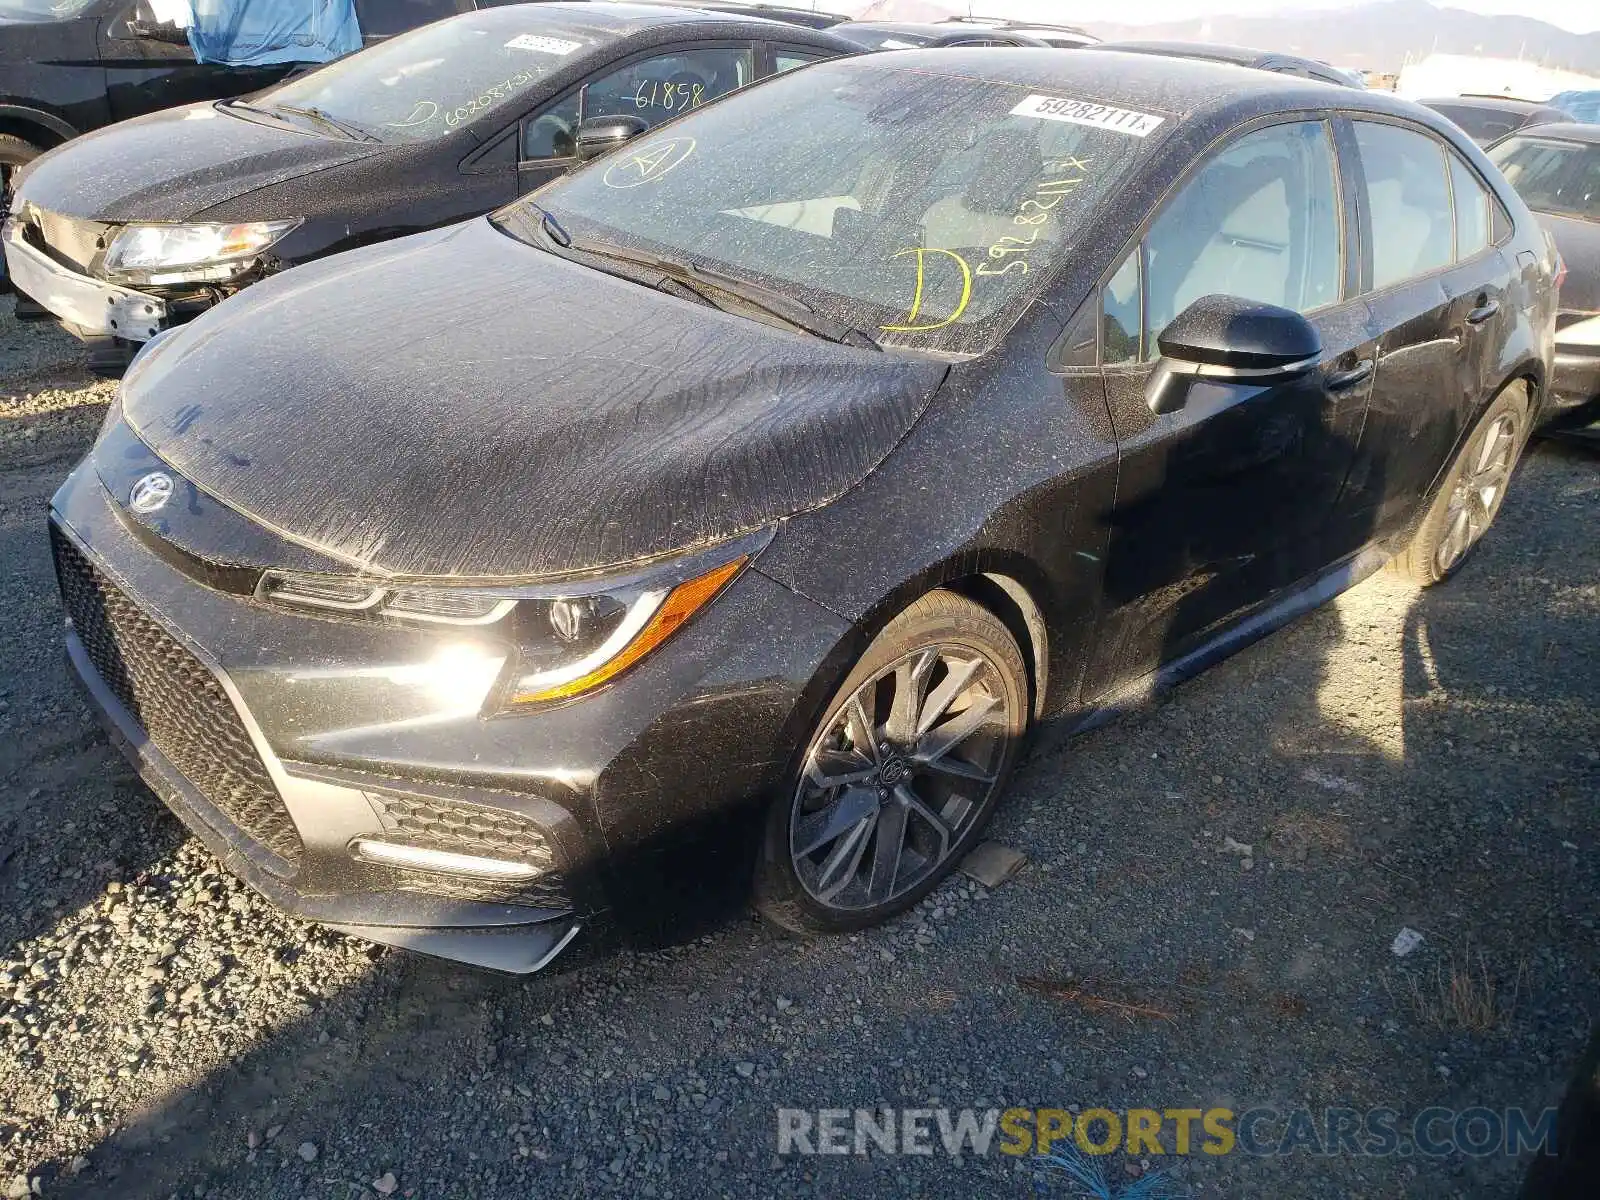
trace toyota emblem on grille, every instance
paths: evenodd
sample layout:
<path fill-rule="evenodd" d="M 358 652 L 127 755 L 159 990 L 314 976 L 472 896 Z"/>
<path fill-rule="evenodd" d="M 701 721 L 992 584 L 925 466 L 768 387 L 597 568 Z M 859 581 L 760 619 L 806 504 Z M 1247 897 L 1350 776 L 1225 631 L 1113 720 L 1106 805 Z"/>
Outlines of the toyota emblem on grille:
<path fill-rule="evenodd" d="M 173 479 L 166 473 L 157 471 L 145 475 L 136 481 L 129 494 L 129 506 L 134 513 L 146 514 L 154 512 L 162 508 L 171 497 L 174 487 Z"/>

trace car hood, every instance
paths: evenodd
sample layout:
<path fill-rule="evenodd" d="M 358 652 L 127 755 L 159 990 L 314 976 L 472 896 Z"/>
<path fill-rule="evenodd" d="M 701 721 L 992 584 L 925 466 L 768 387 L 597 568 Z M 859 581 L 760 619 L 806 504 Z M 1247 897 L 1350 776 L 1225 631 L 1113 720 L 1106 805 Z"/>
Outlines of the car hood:
<path fill-rule="evenodd" d="M 123 408 L 130 425 L 159 456 L 206 492 L 289 539 L 373 573 L 484 578 L 537 577 L 635 562 L 735 536 L 835 498 L 871 471 L 915 422 L 946 374 L 944 363 L 844 347 L 734 316 L 587 268 L 514 241 L 481 219 L 309 263 L 252 287 L 153 347 L 123 381 Z"/>
<path fill-rule="evenodd" d="M 1568 273 L 1562 285 L 1558 305 L 1564 310 L 1600 313 L 1600 222 L 1540 212 L 1536 218 L 1554 239 Z"/>
<path fill-rule="evenodd" d="M 383 146 L 316 135 L 278 124 L 236 116 L 208 101 L 139 117 L 86 134 L 40 157 L 28 167 L 18 190 L 23 198 L 46 210 L 72 217 L 109 222 L 186 220 L 212 206 L 272 184 L 383 152 Z"/>

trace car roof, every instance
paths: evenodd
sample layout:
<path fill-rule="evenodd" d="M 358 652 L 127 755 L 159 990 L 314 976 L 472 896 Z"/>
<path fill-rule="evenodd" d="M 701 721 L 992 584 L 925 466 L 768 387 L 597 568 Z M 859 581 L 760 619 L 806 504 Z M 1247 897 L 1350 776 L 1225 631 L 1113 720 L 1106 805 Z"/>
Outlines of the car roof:
<path fill-rule="evenodd" d="M 849 20 L 848 16 L 816 9 L 764 3 L 759 0 L 689 0 L 684 6 L 701 10 L 767 18 L 783 23 L 818 29 L 824 29 Z"/>
<path fill-rule="evenodd" d="M 1552 122 L 1527 126 L 1513 131 L 1505 136 L 1507 141 L 1511 137 L 1534 138 L 1548 140 L 1560 140 L 1600 146 L 1600 125 L 1574 122 Z"/>
<path fill-rule="evenodd" d="M 863 34 L 889 38 L 912 38 L 924 43 L 930 48 L 943 48 L 955 42 L 988 38 L 1008 38 L 1025 40 L 1036 35 L 1021 29 L 1005 28 L 966 23 L 930 23 L 887 21 L 852 21 L 831 27 L 827 32 L 856 42 L 856 35 Z M 859 44 L 869 44 L 863 38 Z"/>
<path fill-rule="evenodd" d="M 664 4 L 614 2 L 610 0 L 549 0 L 535 4 L 524 4 L 517 0 L 500 4 L 480 0 L 479 12 L 503 12 L 511 8 L 523 8 L 531 20 L 553 20 L 575 29 L 621 37 L 646 29 L 679 24 L 712 25 L 758 25 L 789 30 L 800 27 L 743 12 L 669 6 Z"/>
<path fill-rule="evenodd" d="M 1452 105 L 1487 112 L 1505 112 L 1515 114 L 1525 114 L 1541 111 L 1561 111 L 1540 102 L 1511 97 L 1480 95 L 1449 96 L 1429 97 L 1419 102 L 1431 106 Z"/>
<path fill-rule="evenodd" d="M 1243 66 L 1252 66 L 1271 58 L 1297 59 L 1292 55 L 1280 55 L 1248 47 L 1217 43 L 1152 40 L 1100 42 L 1096 48 L 1228 63 Z"/>
<path fill-rule="evenodd" d="M 1300 76 L 1250 69 L 1204 60 L 1102 50 L 1098 46 L 1082 48 L 945 47 L 897 50 L 892 54 L 865 54 L 833 60 L 829 69 L 859 70 L 888 69 L 915 71 L 931 76 L 991 81 L 1140 112 L 1169 116 L 1219 133 L 1257 117 L 1303 110 L 1377 114 L 1399 118 L 1427 128 L 1472 158 L 1478 149 L 1460 128 L 1438 113 L 1386 92 L 1336 86 Z"/>

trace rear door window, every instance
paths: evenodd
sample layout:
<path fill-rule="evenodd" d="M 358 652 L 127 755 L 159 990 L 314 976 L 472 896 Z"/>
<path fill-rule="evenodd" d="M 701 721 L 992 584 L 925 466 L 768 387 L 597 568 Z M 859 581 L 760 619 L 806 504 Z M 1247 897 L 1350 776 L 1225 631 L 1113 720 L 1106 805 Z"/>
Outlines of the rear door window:
<path fill-rule="evenodd" d="M 1449 266 L 1454 256 L 1454 220 L 1444 147 L 1429 135 L 1394 125 L 1355 120 L 1354 130 L 1364 176 L 1370 216 L 1373 269 L 1372 287 L 1379 289 Z"/>

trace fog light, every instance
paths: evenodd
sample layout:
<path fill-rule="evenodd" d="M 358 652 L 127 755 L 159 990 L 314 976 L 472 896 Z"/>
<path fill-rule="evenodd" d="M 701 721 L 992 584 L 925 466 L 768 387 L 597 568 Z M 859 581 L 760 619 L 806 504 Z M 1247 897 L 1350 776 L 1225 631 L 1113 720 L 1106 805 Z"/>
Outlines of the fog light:
<path fill-rule="evenodd" d="M 368 839 L 359 839 L 351 844 L 352 854 L 359 859 L 387 866 L 487 879 L 510 881 L 522 881 L 532 879 L 542 874 L 544 869 L 521 861 L 497 859 Z"/>

